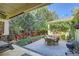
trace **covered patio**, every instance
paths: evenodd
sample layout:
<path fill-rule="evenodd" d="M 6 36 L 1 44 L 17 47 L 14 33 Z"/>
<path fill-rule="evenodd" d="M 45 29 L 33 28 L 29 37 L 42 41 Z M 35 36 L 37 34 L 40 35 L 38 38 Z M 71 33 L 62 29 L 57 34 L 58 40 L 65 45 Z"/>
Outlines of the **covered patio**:
<path fill-rule="evenodd" d="M 14 49 L 13 50 L 8 50 L 2 53 L 0 53 L 0 56 L 66 56 L 66 54 L 65 53 L 69 51 L 66 45 L 67 44 L 67 41 L 68 39 L 72 39 L 72 38 L 67 38 L 67 40 L 65 40 L 60 37 L 59 37 L 60 33 L 58 33 L 58 35 L 57 35 L 57 32 L 54 31 L 52 32 L 52 30 L 50 31 L 50 28 L 51 26 L 50 26 L 50 22 L 52 24 L 52 23 L 55 24 L 55 23 L 57 24 L 57 22 L 59 22 L 59 24 L 56 27 L 57 29 L 59 29 L 59 30 L 56 31 L 58 31 L 62 33 L 62 32 L 66 34 L 66 32 L 68 32 L 69 28 L 67 28 L 66 32 L 62 31 L 63 26 L 60 26 L 61 28 L 60 29 L 58 28 L 59 26 L 58 26 L 61 22 L 64 22 L 63 25 L 64 25 L 65 22 L 69 22 L 67 24 L 70 24 L 72 22 L 72 18 L 71 19 L 69 19 L 68 20 L 66 19 L 66 20 L 56 20 L 56 21 L 51 21 L 49 22 L 49 21 L 46 20 L 46 23 L 44 25 L 47 25 L 47 29 L 46 28 L 43 28 L 43 30 L 47 30 L 45 34 L 40 34 L 38 36 L 41 36 L 36 38 L 36 36 L 31 36 L 31 35 L 29 35 L 30 34 L 33 32 L 30 30 L 35 29 L 36 31 L 39 31 L 36 28 L 32 28 L 32 26 L 34 23 L 30 25 L 28 25 L 29 24 L 33 22 L 30 22 L 32 20 L 34 19 L 31 17 L 29 18 L 30 15 L 32 15 L 32 14 L 30 14 L 28 13 L 28 15 L 27 18 L 24 19 L 23 17 L 21 21 L 23 21 L 24 20 L 24 22 L 23 22 L 24 23 L 23 26 L 17 26 L 17 31 L 19 31 L 19 29 L 22 29 L 25 30 L 25 31 L 28 32 L 28 36 L 26 36 L 27 35 L 27 33 L 24 32 L 24 31 L 20 31 L 21 32 L 20 34 L 22 34 L 22 36 L 21 35 L 15 34 L 15 31 L 13 31 L 14 33 L 12 33 L 10 34 L 10 24 L 11 22 L 10 22 L 12 18 L 17 17 L 19 15 L 23 14 L 23 13 L 31 11 L 31 10 L 34 10 L 39 8 L 48 5 L 48 4 L 40 4 L 40 3 L 36 4 L 35 3 L 33 4 L 34 3 L 26 4 L 26 3 L 23 3 L 23 4 L 5 4 L 3 3 L 3 4 L 0 4 L 0 16 L 2 17 L 0 18 L 0 22 L 2 22 L 2 24 L 1 25 L 2 27 L 1 27 L 1 31 L 0 32 L 2 33 L 0 34 L 0 41 L 3 41 L 10 44 L 9 45 L 11 45 Z M 74 40 L 77 39 L 79 41 L 78 39 L 79 39 L 79 30 L 78 30 L 79 28 L 76 28 L 76 31 L 74 31 L 74 36 L 71 37 L 74 37 L 75 36 L 75 39 Z M 35 19 L 34 17 L 35 20 L 34 21 L 37 22 L 38 20 L 37 19 L 40 18 L 40 16 L 36 14 L 34 15 L 33 13 L 33 16 L 37 15 L 38 18 Z M 38 23 L 40 24 L 43 24 L 43 23 L 40 23 L 43 21 L 40 22 L 40 19 L 39 19 L 39 22 L 36 24 L 37 25 L 36 27 L 39 29 L 39 27 L 41 28 L 40 26 L 38 27 Z M 69 57 L 70 55 L 72 56 L 72 55 L 74 55 L 74 56 L 79 56 L 79 54 L 72 54 L 73 53 L 69 54 Z M 30 21 L 29 21 L 30 23 L 27 24 L 27 28 L 26 25 L 25 25 L 26 23 L 30 19 Z M 14 37 L 10 37 L 11 34 L 15 34 Z M 20 42 L 21 44 L 23 44 L 22 46 L 20 44 L 17 44 L 16 42 Z M 45 15 L 47 17 L 48 16 L 48 14 L 50 14 L 50 12 L 49 13 L 47 13 L 47 15 Z M 16 38 L 16 36 L 15 35 L 17 35 L 17 37 L 19 37 L 20 36 L 20 38 Z M 16 18 L 19 19 L 17 22 L 20 20 L 20 18 Z M 44 11 L 46 11 L 45 8 Z M 43 27 L 46 27 L 42 25 Z M 16 27 L 15 27 L 15 30 L 16 30 Z M 56 44 L 53 44 L 55 42 Z M 1 46 L 2 48 L 5 48 Z M 26 19 L 27 21 L 25 22 Z M 54 27 L 52 26 L 53 29 Z M 42 16 L 44 16 L 43 14 Z M 23 26 L 25 26 L 24 28 Z M 26 29 L 28 30 L 26 31 Z M 59 30 L 61 30 L 61 31 L 59 31 Z M 48 45 L 47 43 L 49 43 Z M 7 47 L 9 47 L 8 45 Z M 51 15 L 52 15 L 52 12 Z M 28 17 L 28 20 L 27 20 Z M 73 26 L 70 26 L 73 27 Z M 70 28 L 73 29 L 73 28 Z M 53 35 L 56 34 L 56 35 Z M 4 45 L 4 44 L 1 44 Z M 43 13 L 41 12 L 41 13 Z M 49 16 L 51 16 L 49 15 Z M 51 18 L 49 17 L 49 18 Z M 18 29 L 18 28 L 20 28 Z M 11 39 L 9 40 L 9 39 Z M 34 39 L 36 39 L 34 40 Z M 12 40 L 10 41 L 10 40 Z M 21 41 L 21 40 L 23 40 Z M 46 41 L 46 40 L 48 40 Z M 26 42 L 26 41 L 28 41 Z M 53 41 L 51 42 L 51 41 Z M 52 43 L 50 44 L 50 43 Z M 6 44 L 5 45 L 6 46 Z M 48 10 L 49 11 L 49 10 Z M 39 14 L 39 13 L 38 13 Z M 40 15 L 41 15 L 41 14 Z M 38 16 L 39 16 L 39 17 Z M 47 19 L 47 18 L 46 18 Z M 13 21 L 13 20 L 12 21 Z M 44 21 L 44 20 L 43 20 Z M 15 22 L 15 21 L 14 21 Z M 24 22 L 25 22 L 25 23 Z M 20 24 L 20 23 L 19 23 Z M 72 25 L 72 24 L 71 24 Z M 34 26 L 33 26 L 34 27 Z M 28 28 L 28 29 L 27 29 Z M 55 29 L 56 30 L 56 29 Z M 1 31 L 2 31 L 2 32 Z M 37 32 L 38 33 L 38 32 Z M 26 37 L 25 36 L 26 36 Z"/>
<path fill-rule="evenodd" d="M 7 41 L 9 35 L 10 35 L 9 31 L 10 33 L 9 29 L 10 23 L 9 23 L 11 19 L 12 18 L 24 13 L 25 12 L 29 12 L 30 11 L 44 6 L 48 4 L 36 3 L 37 4 L 33 3 L 28 3 L 30 4 L 26 3 L 18 3 L 20 4 L 14 3 L 9 3 L 11 4 L 7 3 L 1 3 L 0 6 L 0 41 L 4 41 L 4 43 L 0 45 L 6 45 L 4 44 L 5 42 L 9 43 L 11 43 Z M 12 45 L 14 48 L 14 50 L 9 50 L 5 51 L 2 53 L 0 53 L 0 56 L 20 56 L 24 54 L 25 55 L 41 55 L 39 54 L 38 54 L 23 48 L 13 44 Z M 11 38 L 14 40 L 14 39 L 12 36 Z M 28 54 L 29 53 L 31 54 Z"/>

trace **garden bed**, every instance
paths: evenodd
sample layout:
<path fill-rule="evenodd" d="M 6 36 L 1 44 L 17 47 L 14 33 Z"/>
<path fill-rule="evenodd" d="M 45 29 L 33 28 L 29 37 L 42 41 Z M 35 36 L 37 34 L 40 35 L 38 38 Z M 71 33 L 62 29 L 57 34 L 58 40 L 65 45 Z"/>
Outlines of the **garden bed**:
<path fill-rule="evenodd" d="M 31 43 L 36 41 L 39 40 L 39 39 L 45 37 L 43 36 L 35 36 L 33 37 L 29 37 L 21 39 L 16 42 L 16 44 L 20 46 L 24 46 Z"/>

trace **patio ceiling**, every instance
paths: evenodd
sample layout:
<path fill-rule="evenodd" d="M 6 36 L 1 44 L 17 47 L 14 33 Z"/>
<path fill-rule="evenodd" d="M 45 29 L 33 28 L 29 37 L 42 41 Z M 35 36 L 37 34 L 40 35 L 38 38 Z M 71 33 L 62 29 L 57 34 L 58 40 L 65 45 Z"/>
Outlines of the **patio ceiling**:
<path fill-rule="evenodd" d="M 73 15 L 72 17 L 64 19 L 57 19 L 53 21 L 49 21 L 48 24 L 50 24 L 58 22 L 68 22 L 72 20 L 73 20 Z"/>
<path fill-rule="evenodd" d="M 8 19 L 13 17 L 24 12 L 24 11 L 28 11 L 32 10 L 36 8 L 42 7 L 43 6 L 48 4 L 36 3 L 0 3 L 0 14 L 2 14 L 6 15 L 5 19 Z"/>

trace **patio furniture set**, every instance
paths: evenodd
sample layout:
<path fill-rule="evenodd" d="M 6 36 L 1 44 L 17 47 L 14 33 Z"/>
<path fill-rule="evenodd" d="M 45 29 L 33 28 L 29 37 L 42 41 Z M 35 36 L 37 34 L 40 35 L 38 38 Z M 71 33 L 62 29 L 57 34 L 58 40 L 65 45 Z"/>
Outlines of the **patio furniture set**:
<path fill-rule="evenodd" d="M 59 36 L 49 35 L 48 35 L 43 39 L 45 39 L 45 43 L 49 46 L 54 45 L 58 45 L 59 39 L 60 39 Z"/>

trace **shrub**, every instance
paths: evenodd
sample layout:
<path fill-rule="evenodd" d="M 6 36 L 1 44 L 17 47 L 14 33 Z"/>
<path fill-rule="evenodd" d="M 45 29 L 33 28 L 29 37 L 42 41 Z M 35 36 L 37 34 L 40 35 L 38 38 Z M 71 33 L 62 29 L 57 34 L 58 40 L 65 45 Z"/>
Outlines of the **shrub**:
<path fill-rule="evenodd" d="M 65 34 L 66 33 L 62 33 L 61 35 L 61 39 L 65 40 L 66 39 Z"/>
<path fill-rule="evenodd" d="M 27 44 L 31 43 L 31 38 L 24 38 L 15 43 L 21 46 L 27 45 Z"/>

